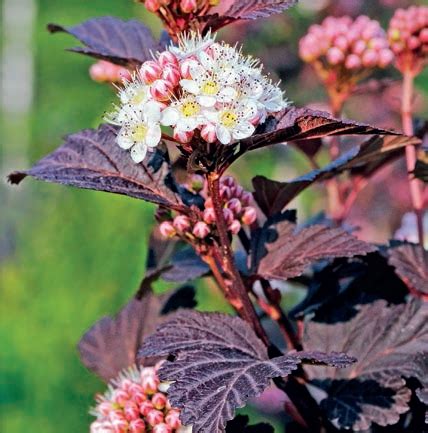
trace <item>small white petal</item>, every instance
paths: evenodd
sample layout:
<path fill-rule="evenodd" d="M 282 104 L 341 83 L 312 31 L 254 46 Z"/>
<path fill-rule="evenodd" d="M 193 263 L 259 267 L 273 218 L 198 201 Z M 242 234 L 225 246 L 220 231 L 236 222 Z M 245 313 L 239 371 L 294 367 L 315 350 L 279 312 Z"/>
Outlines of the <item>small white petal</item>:
<path fill-rule="evenodd" d="M 126 128 L 122 128 L 119 133 L 116 139 L 117 144 L 123 149 L 128 149 L 132 147 L 134 143 L 133 140 L 130 139 L 129 134 L 129 130 Z"/>
<path fill-rule="evenodd" d="M 203 117 L 210 122 L 215 123 L 218 121 L 218 112 L 215 110 L 203 110 Z"/>
<path fill-rule="evenodd" d="M 236 90 L 232 87 L 226 87 L 222 89 L 221 89 L 218 94 L 218 100 L 222 102 L 230 102 L 234 100 L 237 96 L 238 94 Z"/>
<path fill-rule="evenodd" d="M 221 143 L 225 145 L 230 143 L 232 139 L 232 136 L 229 130 L 226 128 L 220 125 L 217 125 L 216 129 L 216 133 L 217 137 Z"/>
<path fill-rule="evenodd" d="M 211 70 L 213 65 L 213 61 L 212 59 L 206 52 L 202 51 L 198 53 L 198 58 L 203 67 L 208 70 Z"/>
<path fill-rule="evenodd" d="M 172 107 L 167 107 L 166 109 L 162 111 L 161 116 L 161 124 L 165 126 L 174 126 L 177 122 L 180 116 L 178 111 L 176 108 Z"/>
<path fill-rule="evenodd" d="M 150 147 L 154 147 L 158 145 L 161 139 L 161 130 L 160 126 L 156 124 L 149 127 L 145 138 L 145 145 Z"/>
<path fill-rule="evenodd" d="M 198 94 L 200 92 L 200 88 L 198 84 L 193 80 L 183 79 L 179 81 L 182 88 L 190 93 L 194 94 Z"/>
<path fill-rule="evenodd" d="M 210 108 L 214 106 L 216 104 L 217 100 L 215 96 L 211 96 L 201 95 L 197 97 L 197 102 L 203 107 Z"/>
<path fill-rule="evenodd" d="M 248 122 L 240 122 L 235 128 L 233 131 L 233 137 L 236 139 L 243 139 L 248 137 L 252 135 L 255 129 L 254 125 Z"/>
<path fill-rule="evenodd" d="M 131 152 L 131 157 L 135 163 L 139 163 L 143 161 L 146 155 L 147 151 L 147 146 L 141 143 L 137 143 L 136 145 L 132 147 Z"/>
<path fill-rule="evenodd" d="M 192 117 L 186 118 L 187 117 L 182 117 L 177 123 L 176 128 L 178 131 L 187 132 L 192 131 L 197 128 L 199 124 L 199 120 L 196 118 Z"/>
<path fill-rule="evenodd" d="M 148 101 L 144 106 L 143 113 L 147 122 L 157 122 L 160 120 L 161 116 L 160 107 L 158 103 L 154 101 Z"/>

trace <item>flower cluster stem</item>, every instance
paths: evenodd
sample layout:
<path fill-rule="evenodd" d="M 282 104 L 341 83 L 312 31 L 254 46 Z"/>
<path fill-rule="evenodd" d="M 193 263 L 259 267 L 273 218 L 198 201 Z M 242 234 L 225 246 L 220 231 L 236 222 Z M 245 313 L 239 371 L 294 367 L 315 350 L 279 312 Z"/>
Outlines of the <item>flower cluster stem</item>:
<path fill-rule="evenodd" d="M 412 145 L 408 145 L 405 150 L 406 156 L 407 172 L 408 170 L 410 192 L 412 203 L 416 217 L 419 243 L 423 246 L 424 242 L 423 213 L 424 213 L 423 204 L 423 185 L 419 180 L 413 177 L 413 173 L 417 159 L 416 148 Z M 412 119 L 412 102 L 414 86 L 414 76 L 410 71 L 403 73 L 403 80 L 402 99 L 401 112 L 403 132 L 409 136 L 415 135 L 414 134 Z"/>
<path fill-rule="evenodd" d="M 228 289 L 226 295 L 233 306 L 241 317 L 252 325 L 254 330 L 267 346 L 269 344 L 269 340 L 260 322 L 242 279 L 240 273 L 236 267 L 230 242 L 226 222 L 224 217 L 219 185 L 220 175 L 215 172 L 208 174 L 207 178 L 209 193 L 212 200 L 216 219 L 217 230 L 219 235 L 222 261 L 222 266 L 224 270 L 228 275 Z"/>

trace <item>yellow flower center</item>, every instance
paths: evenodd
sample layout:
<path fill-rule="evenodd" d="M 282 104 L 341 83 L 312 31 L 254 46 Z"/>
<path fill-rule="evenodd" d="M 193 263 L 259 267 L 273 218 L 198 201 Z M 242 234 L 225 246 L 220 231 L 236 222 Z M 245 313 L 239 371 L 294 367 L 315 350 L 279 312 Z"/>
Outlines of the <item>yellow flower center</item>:
<path fill-rule="evenodd" d="M 137 90 L 130 100 L 131 104 L 133 105 L 137 105 L 141 103 L 145 100 L 146 96 L 146 92 L 144 89 L 140 89 L 138 90 Z"/>
<path fill-rule="evenodd" d="M 147 133 L 147 127 L 142 124 L 138 125 L 136 125 L 133 129 L 131 135 L 132 140 L 135 142 L 140 142 L 144 141 L 145 138 Z"/>
<path fill-rule="evenodd" d="M 191 117 L 197 115 L 200 111 L 200 106 L 197 102 L 193 101 L 187 101 L 182 104 L 180 109 L 182 113 L 185 117 Z"/>
<path fill-rule="evenodd" d="M 214 81 L 205 81 L 202 86 L 201 89 L 202 93 L 206 95 L 215 95 L 218 93 L 219 87 Z"/>
<path fill-rule="evenodd" d="M 220 120 L 221 124 L 227 128 L 232 128 L 236 125 L 238 117 L 234 112 L 227 110 L 222 112 L 220 116 Z"/>

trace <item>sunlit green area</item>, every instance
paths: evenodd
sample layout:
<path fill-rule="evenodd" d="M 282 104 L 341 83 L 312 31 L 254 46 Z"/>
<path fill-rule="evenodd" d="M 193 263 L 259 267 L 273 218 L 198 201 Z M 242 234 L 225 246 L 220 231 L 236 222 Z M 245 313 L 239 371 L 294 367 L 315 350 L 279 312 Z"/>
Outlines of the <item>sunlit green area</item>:
<path fill-rule="evenodd" d="M 103 389 L 104 385 L 80 364 L 75 346 L 83 332 L 101 316 L 115 313 L 134 292 L 144 272 L 148 234 L 152 226 L 154 207 L 130 198 L 69 188 L 28 180 L 17 188 L 0 183 L 0 348 L 0 431 L 4 433 L 75 433 L 87 431 L 90 418 L 87 414 L 95 393 Z M 33 3 L 34 7 L 33 32 L 30 42 L 33 65 L 32 101 L 28 110 L 18 114 L 9 112 L 6 100 L 2 112 L 0 150 L 3 177 L 11 170 L 24 168 L 58 146 L 65 134 L 89 127 L 95 127 L 101 122 L 102 114 L 113 100 L 112 88 L 90 81 L 87 71 L 92 62 L 89 58 L 64 51 L 75 43 L 68 35 L 49 35 L 44 26 L 50 22 L 72 25 L 94 16 L 111 15 L 128 18 L 138 15 L 158 33 L 160 29 L 156 20 L 144 14 L 142 6 L 126 0 L 93 0 L 84 2 L 39 0 Z M 294 12 L 288 20 L 275 18 L 259 30 L 258 39 L 250 38 L 245 50 L 263 54 L 266 58 L 265 46 L 273 47 L 287 46 L 283 52 L 281 76 L 290 75 L 290 83 L 294 82 L 295 65 L 287 65 L 287 51 L 296 52 L 297 40 L 311 20 L 309 12 Z M 255 173 L 286 179 L 310 169 L 303 157 L 294 151 L 279 148 L 262 154 L 255 153 L 239 163 L 235 169 L 248 188 Z M 198 293 L 201 308 L 213 310 L 222 306 L 220 295 L 208 283 L 200 287 Z M 298 204 L 303 215 L 323 207 L 323 201 L 310 191 Z M 304 89 L 290 85 L 288 95 L 292 100 L 302 103 L 322 96 L 321 89 L 308 95 Z M 4 34 L 4 41 L 26 32 L 26 23 L 13 34 Z M 227 36 L 232 40 L 236 35 L 231 31 Z M 275 62 L 271 58 L 270 65 L 275 70 Z"/>

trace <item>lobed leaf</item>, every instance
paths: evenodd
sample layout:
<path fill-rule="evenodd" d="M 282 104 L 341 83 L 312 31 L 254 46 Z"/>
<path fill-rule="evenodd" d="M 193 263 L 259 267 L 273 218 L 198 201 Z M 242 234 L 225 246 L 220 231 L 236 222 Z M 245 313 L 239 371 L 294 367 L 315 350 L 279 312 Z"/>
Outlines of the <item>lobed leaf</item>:
<path fill-rule="evenodd" d="M 413 244 L 406 244 L 388 250 L 389 262 L 390 265 L 394 266 L 396 272 L 399 276 L 411 290 L 428 295 L 428 252 L 422 246 Z"/>
<path fill-rule="evenodd" d="M 118 18 L 106 16 L 91 19 L 73 27 L 65 27 L 55 24 L 49 24 L 48 29 L 51 33 L 64 32 L 73 36 L 85 45 L 85 47 L 75 47 L 70 50 L 114 63 L 127 66 L 135 66 L 144 62 L 152 58 L 152 53 L 160 49 L 160 44 L 154 39 L 152 34 L 148 27 L 136 20 L 124 21 Z"/>
<path fill-rule="evenodd" d="M 164 154 L 159 150 L 141 164 L 135 164 L 126 152 L 117 145 L 115 140 L 117 129 L 109 125 L 102 125 L 97 129 L 87 129 L 66 137 L 65 143 L 52 153 L 43 158 L 30 169 L 25 171 L 18 171 L 8 175 L 11 183 L 18 184 L 27 176 L 31 176 L 39 180 L 69 185 L 81 188 L 97 190 L 126 195 L 182 211 L 188 209 L 182 203 L 178 195 L 173 191 L 173 187 L 170 177 L 170 166 Z M 152 159 L 157 164 L 152 164 Z"/>
<path fill-rule="evenodd" d="M 244 406 L 250 398 L 260 395 L 267 386 L 272 378 L 290 374 L 302 361 L 337 366 L 346 366 L 356 360 L 342 353 L 333 353 L 329 355 L 318 352 L 297 352 L 269 359 L 266 348 L 248 324 L 240 318 L 218 313 L 203 313 L 191 311 L 184 314 L 179 312 L 170 320 L 158 328 L 156 333 L 144 342 L 141 352 L 142 356 L 174 355 L 174 361 L 165 361 L 159 372 L 161 380 L 173 381 L 168 390 L 168 396 L 172 404 L 181 409 L 181 420 L 186 425 L 192 425 L 194 433 L 216 433 L 225 431 L 226 422 L 233 419 L 236 408 Z"/>
<path fill-rule="evenodd" d="M 340 228 L 331 228 L 321 225 L 313 225 L 306 228 L 298 229 L 296 225 L 288 221 L 282 221 L 275 225 L 276 235 L 276 239 L 272 242 L 265 244 L 267 252 L 265 256 L 261 258 L 258 269 L 258 274 L 266 278 L 286 279 L 298 276 L 302 274 L 307 266 L 319 260 L 324 259 L 338 257 L 351 257 L 357 255 L 364 255 L 377 249 L 374 246 L 359 240 Z"/>
<path fill-rule="evenodd" d="M 253 178 L 254 197 L 263 212 L 268 216 L 270 216 L 281 211 L 292 200 L 301 192 L 314 183 L 328 180 L 341 173 L 348 171 L 352 175 L 357 175 L 366 177 L 370 176 L 383 165 L 402 154 L 402 150 L 405 146 L 418 144 L 420 140 L 414 137 L 400 136 L 376 136 L 371 138 L 362 144 L 354 147 L 321 169 L 314 170 L 302 176 L 287 182 L 281 182 L 270 180 L 263 176 L 257 176 Z"/>
<path fill-rule="evenodd" d="M 346 351 L 349 355 L 358 357 L 358 361 L 350 368 L 333 372 L 323 368 L 304 367 L 314 385 L 323 389 L 328 395 L 321 400 L 321 407 L 328 418 L 339 428 L 351 429 L 355 431 L 368 430 L 373 422 L 382 426 L 398 423 L 401 414 L 408 411 L 411 392 L 403 378 L 414 378 L 424 382 L 428 374 L 428 306 L 414 299 L 408 303 L 390 307 L 383 301 L 378 301 L 372 304 L 361 306 L 358 314 L 351 320 L 333 325 L 310 322 L 306 323 L 303 345 L 306 350 L 314 348 L 325 351 Z"/>

